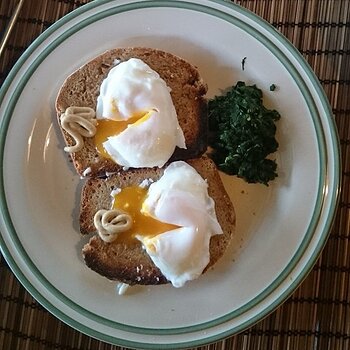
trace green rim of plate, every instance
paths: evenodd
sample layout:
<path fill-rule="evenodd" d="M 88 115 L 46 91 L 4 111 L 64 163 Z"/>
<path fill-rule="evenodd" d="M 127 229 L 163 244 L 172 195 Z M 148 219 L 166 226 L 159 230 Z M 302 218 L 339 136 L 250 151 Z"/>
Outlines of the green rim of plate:
<path fill-rule="evenodd" d="M 281 285 L 296 266 L 308 247 L 318 223 L 324 203 L 324 188 L 328 179 L 327 168 L 328 151 L 326 145 L 320 116 L 308 87 L 298 71 L 284 54 L 281 49 L 252 26 L 228 13 L 205 5 L 183 1 L 156 1 L 152 0 L 121 5 L 100 12 L 83 20 L 67 30 L 43 49 L 23 75 L 8 104 L 0 125 L 0 187 L 0 208 L 3 215 L 3 221 L 16 249 L 29 267 L 32 274 L 52 295 L 74 311 L 97 322 L 122 331 L 128 331 L 134 333 L 156 335 L 173 335 L 201 331 L 229 321 L 256 306 Z M 239 308 L 213 320 L 186 327 L 159 329 L 138 327 L 115 322 L 95 314 L 74 303 L 54 287 L 40 272 L 33 263 L 22 246 L 16 234 L 7 205 L 4 184 L 4 152 L 7 130 L 18 99 L 31 76 L 48 55 L 70 36 L 78 32 L 87 26 L 106 17 L 134 10 L 157 7 L 162 8 L 176 8 L 204 13 L 225 21 L 241 29 L 258 40 L 283 64 L 298 86 L 310 111 L 318 139 L 320 172 L 318 188 L 318 193 L 313 215 L 303 240 L 290 262 L 271 285 L 254 298 Z M 134 342 L 107 335 L 85 326 L 59 310 L 34 287 L 20 269 L 0 236 L 1 249 L 9 265 L 17 277 L 30 293 L 45 307 L 58 318 L 80 331 L 107 342 L 129 347 L 157 349 L 192 347 L 215 341 L 239 332 L 252 325 L 272 311 L 294 291 L 313 266 L 324 245 L 332 223 L 338 200 L 340 177 L 340 166 L 339 141 L 331 109 L 324 92 L 312 70 L 294 46 L 268 23 L 253 13 L 237 5 L 218 0 L 207 0 L 208 3 L 217 3 L 254 21 L 257 26 L 267 30 L 282 47 L 287 48 L 303 69 L 317 93 L 322 105 L 324 114 L 327 119 L 333 145 L 333 153 L 335 165 L 333 191 L 327 195 L 330 196 L 330 206 L 326 222 L 317 245 L 302 271 L 277 298 L 260 312 L 246 322 L 227 331 L 208 337 L 204 337 L 197 340 L 171 344 L 155 344 Z M 17 62 L 5 82 L 0 92 L 0 105 L 14 78 L 20 69 L 40 45 L 49 37 L 76 17 L 101 6 L 116 1 L 112 0 L 102 0 L 89 3 L 63 17 L 37 38 Z"/>

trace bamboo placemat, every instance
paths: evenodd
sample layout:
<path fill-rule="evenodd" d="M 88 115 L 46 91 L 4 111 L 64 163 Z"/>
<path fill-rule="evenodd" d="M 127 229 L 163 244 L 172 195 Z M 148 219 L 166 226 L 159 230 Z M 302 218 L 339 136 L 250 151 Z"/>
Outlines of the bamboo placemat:
<path fill-rule="evenodd" d="M 350 165 L 350 87 L 350 0 L 237 0 L 235 2 L 263 17 L 287 37 L 300 51 L 316 73 L 330 101 L 339 131 L 342 155 L 342 192 L 334 226 L 324 250 L 315 266 L 307 278 L 288 300 L 268 317 L 249 329 L 228 339 L 197 349 L 288 350 L 302 349 L 341 350 L 350 349 L 350 214 L 350 189 L 349 185 Z M 0 349 L 56 349 L 60 350 L 91 349 L 123 349 L 93 339 L 74 330 L 57 319 L 40 306 L 20 284 L 9 269 L 4 259 L 0 255 Z M 0 60 L 0 83 L 2 83 L 12 66 L 30 43 L 41 33 L 62 16 L 89 1 L 85 0 L 27 0 L 24 5 L 14 31 L 11 36 L 3 56 Z M 4 30 L 17 0 L 0 0 L 0 33 Z"/>

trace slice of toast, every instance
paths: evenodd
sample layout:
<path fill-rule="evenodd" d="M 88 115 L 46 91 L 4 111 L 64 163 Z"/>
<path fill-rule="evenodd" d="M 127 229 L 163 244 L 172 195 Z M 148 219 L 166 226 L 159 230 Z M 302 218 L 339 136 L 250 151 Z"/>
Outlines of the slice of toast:
<path fill-rule="evenodd" d="M 59 91 L 56 101 L 56 110 L 58 121 L 61 128 L 60 118 L 67 108 L 72 106 L 83 107 L 89 107 L 95 110 L 101 84 L 115 64 L 121 61 L 125 61 L 131 58 L 139 58 L 156 71 L 171 89 L 171 96 L 177 113 L 179 124 L 184 133 L 187 149 L 176 148 L 170 160 L 188 159 L 197 157 L 204 153 L 207 147 L 207 104 L 204 96 L 208 88 L 200 76 L 197 68 L 181 58 L 169 53 L 154 49 L 148 48 L 134 47 L 136 48 L 117 48 L 106 52 L 87 63 L 68 77 Z M 104 158 L 97 152 L 92 138 L 85 138 L 84 148 L 79 151 L 71 154 L 74 165 L 79 175 L 84 175 L 88 172 L 91 177 L 103 175 L 107 172 L 115 172 L 121 169 L 119 165 L 108 159 Z M 66 131 L 61 129 L 67 146 L 72 146 L 75 142 Z"/>
<path fill-rule="evenodd" d="M 83 248 L 82 252 L 86 265 L 94 271 L 111 280 L 117 280 L 131 285 L 136 284 L 152 285 L 169 283 L 152 261 L 138 240 L 132 245 L 121 243 L 106 243 L 96 234 Z M 110 209 L 112 204 L 112 198 L 110 194 L 113 189 L 139 184 L 145 179 L 159 180 L 165 169 L 154 168 L 130 170 L 119 175 L 112 176 L 106 179 L 96 178 L 88 179 L 85 184 L 81 195 L 80 229 L 83 234 L 96 233 L 93 221 L 94 214 L 100 209 Z M 212 236 L 210 243 L 210 261 L 205 270 L 214 265 L 224 253 L 230 241 L 235 229 L 235 214 L 233 206 L 225 190 L 214 163 L 208 157 L 203 157 L 186 161 L 208 182 L 208 194 L 215 202 L 215 208 L 218 221 L 222 228 L 223 234 Z"/>

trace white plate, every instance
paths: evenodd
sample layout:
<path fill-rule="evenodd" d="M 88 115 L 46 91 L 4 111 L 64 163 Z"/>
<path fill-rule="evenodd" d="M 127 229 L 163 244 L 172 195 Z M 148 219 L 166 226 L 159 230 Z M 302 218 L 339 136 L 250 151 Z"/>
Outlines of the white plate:
<path fill-rule="evenodd" d="M 311 269 L 325 242 L 333 219 L 338 197 L 340 167 L 338 141 L 330 108 L 316 77 L 294 47 L 266 22 L 238 6 L 219 1 L 202 0 L 180 1 L 106 1 L 94 1 L 61 19 L 36 40 L 13 68 L 2 88 L 0 97 L 1 127 L 1 246 L 3 254 L 16 275 L 33 296 L 53 314 L 76 329 L 104 341 L 125 346 L 162 349 L 198 346 L 241 331 L 265 316 L 289 296 Z M 278 109 L 283 118 L 278 122 L 279 151 L 276 155 L 279 167 L 279 177 L 271 186 L 247 185 L 234 177 L 223 177 L 237 211 L 237 233 L 235 242 L 215 268 L 197 280 L 180 289 L 167 286 L 136 288 L 125 296 L 117 296 L 114 285 L 85 267 L 79 254 L 83 243 L 77 229 L 78 198 L 81 181 L 72 169 L 62 149 L 63 144 L 55 121 L 54 100 L 59 87 L 67 75 L 96 55 L 109 48 L 136 45 L 154 47 L 178 54 L 196 65 L 209 86 L 209 98 L 239 80 L 257 84 L 263 91 L 266 106 Z M 273 82 L 278 87 L 275 92 L 268 91 Z M 241 66 L 241 60 L 245 57 L 245 70 Z"/>

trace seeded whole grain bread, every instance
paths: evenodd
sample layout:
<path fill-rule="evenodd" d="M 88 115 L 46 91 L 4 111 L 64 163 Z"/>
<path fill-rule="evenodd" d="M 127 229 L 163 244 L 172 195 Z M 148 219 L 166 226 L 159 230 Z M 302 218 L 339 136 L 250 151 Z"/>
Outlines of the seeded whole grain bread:
<path fill-rule="evenodd" d="M 184 133 L 187 149 L 176 148 L 171 160 L 183 160 L 197 157 L 204 153 L 207 147 L 207 105 L 204 96 L 207 91 L 207 87 L 200 76 L 197 68 L 181 58 L 172 54 L 158 50 L 149 48 L 137 47 L 133 48 L 118 48 L 110 50 L 93 59 L 69 76 L 63 84 L 58 94 L 55 105 L 59 126 L 61 116 L 68 107 L 72 106 L 96 108 L 97 99 L 101 83 L 116 63 L 120 61 L 125 61 L 131 58 L 138 58 L 142 60 L 158 73 L 171 89 L 171 95 L 178 117 L 179 124 Z M 79 175 L 83 175 L 87 168 L 90 172 L 88 176 L 100 176 L 108 172 L 118 171 L 121 167 L 112 161 L 99 155 L 95 148 L 92 138 L 86 138 L 83 149 L 75 153 L 71 153 L 73 163 Z M 75 143 L 67 132 L 61 128 L 66 143 L 69 147 Z"/>
<path fill-rule="evenodd" d="M 131 245 L 123 243 L 106 243 L 95 234 L 83 248 L 82 253 L 86 264 L 89 268 L 111 280 L 117 280 L 132 285 L 137 284 L 150 285 L 169 283 L 142 247 L 141 243 L 135 240 L 135 244 Z M 140 184 L 142 180 L 151 178 L 155 181 L 162 176 L 164 169 L 154 168 L 130 170 L 119 175 L 115 175 L 105 179 L 97 178 L 88 179 L 85 184 L 81 195 L 80 229 L 83 234 L 97 233 L 92 220 L 95 214 L 100 209 L 110 209 L 112 204 L 111 190 L 119 188 Z M 233 206 L 225 190 L 214 163 L 208 157 L 203 157 L 186 161 L 194 167 L 201 176 L 208 181 L 208 192 L 215 202 L 215 208 L 218 220 L 224 233 L 212 237 L 210 243 L 210 261 L 205 271 L 216 263 L 224 253 L 230 241 L 235 229 L 235 214 Z"/>

